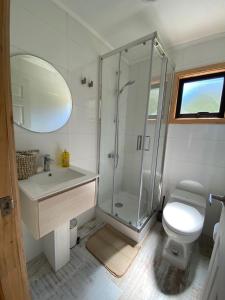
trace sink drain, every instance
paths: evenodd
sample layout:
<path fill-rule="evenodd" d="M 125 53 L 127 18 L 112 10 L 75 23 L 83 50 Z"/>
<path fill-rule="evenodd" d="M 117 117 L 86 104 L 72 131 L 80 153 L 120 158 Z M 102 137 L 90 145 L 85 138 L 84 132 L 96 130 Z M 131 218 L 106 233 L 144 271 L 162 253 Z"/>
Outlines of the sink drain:
<path fill-rule="evenodd" d="M 123 203 L 119 202 L 116 202 L 118 203 L 115 203 L 115 207 L 119 208 L 123 207 Z"/>

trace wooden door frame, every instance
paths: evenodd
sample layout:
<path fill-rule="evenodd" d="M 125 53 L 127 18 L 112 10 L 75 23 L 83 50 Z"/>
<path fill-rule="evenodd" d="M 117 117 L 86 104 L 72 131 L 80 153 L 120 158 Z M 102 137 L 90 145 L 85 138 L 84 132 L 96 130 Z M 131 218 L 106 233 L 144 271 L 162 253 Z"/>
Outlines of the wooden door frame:
<path fill-rule="evenodd" d="M 10 0 L 0 0 L 0 198 L 8 196 L 13 200 L 14 206 L 10 214 L 3 217 L 0 210 L 0 300 L 29 300 L 30 298 L 25 258 L 23 247 L 19 198 L 17 177 L 16 168 L 15 149 L 13 128 L 12 107 L 10 73 L 10 38 L 9 34 L 10 20 Z"/>

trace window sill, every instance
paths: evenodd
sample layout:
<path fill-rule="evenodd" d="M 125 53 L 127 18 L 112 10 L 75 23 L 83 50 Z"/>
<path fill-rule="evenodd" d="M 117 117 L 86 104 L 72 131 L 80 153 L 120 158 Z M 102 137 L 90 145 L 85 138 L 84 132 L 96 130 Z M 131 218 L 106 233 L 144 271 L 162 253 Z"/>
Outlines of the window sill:
<path fill-rule="evenodd" d="M 170 119 L 169 122 L 171 124 L 225 124 L 225 118 L 172 118 L 174 119 Z"/>

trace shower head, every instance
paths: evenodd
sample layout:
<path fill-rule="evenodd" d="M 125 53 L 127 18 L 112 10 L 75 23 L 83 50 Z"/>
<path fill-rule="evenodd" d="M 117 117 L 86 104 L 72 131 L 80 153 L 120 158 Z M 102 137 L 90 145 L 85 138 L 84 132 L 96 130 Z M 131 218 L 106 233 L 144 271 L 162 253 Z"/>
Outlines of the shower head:
<path fill-rule="evenodd" d="M 135 82 L 134 80 L 129 80 L 126 84 L 125 83 L 121 89 L 120 88 L 119 94 L 121 94 L 127 86 L 133 85 Z"/>

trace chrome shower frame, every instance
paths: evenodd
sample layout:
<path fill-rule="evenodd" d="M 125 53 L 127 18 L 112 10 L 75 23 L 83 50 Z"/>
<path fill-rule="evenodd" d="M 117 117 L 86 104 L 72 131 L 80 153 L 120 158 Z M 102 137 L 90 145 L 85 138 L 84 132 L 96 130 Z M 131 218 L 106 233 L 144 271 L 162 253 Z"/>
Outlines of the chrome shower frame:
<path fill-rule="evenodd" d="M 150 53 L 151 57 L 151 62 L 149 70 L 149 82 L 151 82 L 152 76 L 152 70 L 153 48 L 156 47 L 158 51 L 163 58 L 162 68 L 162 72 L 160 80 L 160 92 L 159 96 L 158 113 L 160 110 L 160 114 L 157 114 L 156 128 L 155 132 L 156 132 L 154 141 L 153 150 L 153 154 L 158 152 L 159 139 L 160 133 L 162 113 L 163 102 L 164 96 L 164 89 L 166 73 L 167 66 L 168 62 L 174 69 L 175 67 L 174 63 L 168 56 L 158 36 L 157 32 L 154 32 L 141 38 L 131 42 L 123 46 L 113 50 L 103 55 L 99 56 L 98 69 L 98 137 L 97 135 L 98 140 L 97 153 L 98 153 L 97 166 L 98 174 L 100 171 L 100 153 L 101 131 L 101 117 L 102 95 L 102 65 L 104 59 L 119 53 L 119 72 L 120 70 L 120 63 L 122 50 L 123 51 L 133 47 L 147 42 L 152 41 Z M 113 214 L 113 198 L 112 203 L 111 213 L 105 212 L 104 213 L 117 220 L 121 223 L 125 225 L 135 231 L 140 232 L 144 228 L 146 224 L 152 216 L 152 212 L 144 222 L 136 227 L 128 223 L 124 220 L 118 217 Z M 139 189 L 139 202 L 137 216 L 138 222 L 140 217 L 140 207 L 142 191 L 143 177 L 143 165 L 144 153 L 142 150 L 141 159 L 141 167 Z M 163 171 L 166 146 L 167 129 L 166 129 L 164 142 L 163 147 L 163 153 L 162 157 L 163 161 L 161 169 L 162 176 L 160 181 L 162 186 Z M 144 131 L 144 137 L 146 134 L 146 128 L 148 113 L 149 97 L 151 89 L 151 85 L 149 84 L 148 92 L 148 96 L 146 108 Z M 151 177 L 152 185 L 152 194 L 154 190 L 154 181 L 156 170 L 156 161 L 152 161 L 152 167 L 154 173 Z M 116 126 L 118 126 L 117 121 L 118 123 L 118 109 L 119 93 L 118 91 L 116 102 L 116 113 L 115 118 Z M 99 182 L 100 178 L 98 178 L 97 185 L 97 189 L 96 194 L 98 199 L 99 189 Z M 118 76 L 117 83 L 117 88 L 119 92 L 119 83 L 120 76 Z M 115 158 L 113 166 L 115 172 L 117 158 Z M 118 142 L 115 136 L 115 143 Z M 113 190 L 114 188 L 114 181 L 113 183 Z M 113 176 L 113 182 L 115 177 Z M 98 207 L 102 210 L 100 206 Z M 113 145 L 116 147 L 116 144 Z M 164 77 L 162 80 L 162 76 Z M 98 206 L 98 200 L 97 201 Z"/>

